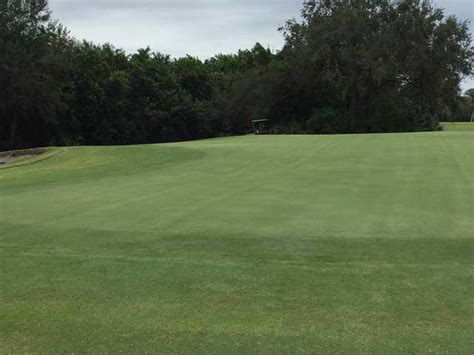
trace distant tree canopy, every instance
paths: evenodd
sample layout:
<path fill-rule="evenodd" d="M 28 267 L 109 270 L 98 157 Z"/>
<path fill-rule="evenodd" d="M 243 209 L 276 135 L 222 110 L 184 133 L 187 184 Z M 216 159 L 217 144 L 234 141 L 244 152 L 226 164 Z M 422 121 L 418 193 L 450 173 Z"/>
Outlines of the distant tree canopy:
<path fill-rule="evenodd" d="M 49 143 L 51 135 L 50 129 L 64 117 L 65 107 L 64 95 L 69 84 L 65 79 L 70 69 L 68 65 L 70 40 L 63 28 L 51 20 L 46 0 L 29 1 L 1 1 L 0 6 L 0 139 L 4 144 L 14 147 L 21 146 L 29 146 Z"/>
<path fill-rule="evenodd" d="M 451 114 L 451 121 L 466 121 L 466 122 L 470 121 L 474 121 L 474 88 L 473 88 L 466 91 L 463 96 L 459 96 L 457 104 Z"/>
<path fill-rule="evenodd" d="M 298 101 L 302 111 L 309 115 L 311 124 L 317 132 L 327 126 L 330 130 L 356 132 L 378 132 L 434 129 L 444 108 L 453 104 L 458 93 L 460 78 L 472 72 L 472 52 L 470 34 L 466 24 L 458 22 L 454 17 L 444 17 L 442 10 L 433 8 L 429 1 L 343 0 L 307 1 L 302 13 L 303 22 L 290 21 L 284 29 L 286 44 L 283 54 L 290 66 L 302 91 L 309 94 L 307 101 Z M 341 125 L 335 126 L 327 121 L 333 122 L 337 116 Z M 321 112 L 332 112 L 327 119 Z"/>
<path fill-rule="evenodd" d="M 415 131 L 436 129 L 439 121 L 459 109 L 459 84 L 462 78 L 472 74 L 474 55 L 468 26 L 431 5 L 430 1 L 408 0 L 312 0 L 304 2 L 301 21 L 291 20 L 281 30 L 285 39 L 284 48 L 276 54 L 257 43 L 254 48 L 229 55 L 219 54 L 205 62 L 190 56 L 177 59 L 144 48 L 131 55 L 108 44 L 99 46 L 88 42 L 78 42 L 57 22 L 51 19 L 46 0 L 3 0 L 0 5 L 0 149 L 53 145 L 100 144 L 118 144 L 160 142 L 242 134 L 248 132 L 251 120 L 257 118 L 272 118 L 275 133 L 331 133 Z"/>

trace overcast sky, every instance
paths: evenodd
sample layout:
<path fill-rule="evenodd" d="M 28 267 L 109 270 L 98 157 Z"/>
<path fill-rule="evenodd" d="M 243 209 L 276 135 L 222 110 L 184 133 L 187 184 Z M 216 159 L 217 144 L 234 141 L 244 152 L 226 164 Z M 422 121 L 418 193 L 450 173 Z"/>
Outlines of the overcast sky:
<path fill-rule="evenodd" d="M 148 46 L 153 50 L 177 57 L 188 54 L 205 59 L 219 53 L 232 53 L 240 49 L 251 48 L 257 41 L 273 49 L 280 49 L 283 43 L 282 36 L 276 29 L 291 18 L 298 16 L 304 0 L 123 0 L 50 0 L 49 4 L 55 18 L 68 28 L 76 38 L 89 40 L 98 43 L 108 42 L 129 52 Z M 436 4 L 462 19 L 471 21 L 471 32 L 474 32 L 474 5 L 472 0 L 435 0 Z M 474 80 L 470 79 L 463 82 L 463 88 L 474 87 Z"/>

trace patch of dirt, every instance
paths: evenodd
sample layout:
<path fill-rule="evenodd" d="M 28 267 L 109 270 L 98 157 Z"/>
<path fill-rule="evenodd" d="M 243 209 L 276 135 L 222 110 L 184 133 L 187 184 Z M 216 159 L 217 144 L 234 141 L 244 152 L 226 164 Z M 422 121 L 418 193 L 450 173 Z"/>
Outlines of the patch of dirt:
<path fill-rule="evenodd" d="M 0 152 L 0 165 L 15 161 L 28 159 L 42 154 L 46 152 L 46 148 L 35 148 L 31 149 L 17 150 L 12 151 Z"/>

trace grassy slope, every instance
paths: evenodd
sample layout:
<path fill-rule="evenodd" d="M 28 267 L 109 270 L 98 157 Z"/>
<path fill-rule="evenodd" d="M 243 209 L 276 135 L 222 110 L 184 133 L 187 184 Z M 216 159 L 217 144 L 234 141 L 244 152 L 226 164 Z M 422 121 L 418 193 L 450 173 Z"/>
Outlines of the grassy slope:
<path fill-rule="evenodd" d="M 441 124 L 443 128 L 444 131 L 474 131 L 474 123 L 468 122 L 446 122 Z"/>
<path fill-rule="evenodd" d="M 473 353 L 474 284 L 473 280 L 474 214 L 474 132 L 441 132 L 433 133 L 387 135 L 242 137 L 174 144 L 125 147 L 55 149 L 48 157 L 16 167 L 0 168 L 0 246 L 1 268 L 0 353 L 23 352 L 63 353 L 170 352 L 232 353 L 243 352 L 428 352 Z"/>

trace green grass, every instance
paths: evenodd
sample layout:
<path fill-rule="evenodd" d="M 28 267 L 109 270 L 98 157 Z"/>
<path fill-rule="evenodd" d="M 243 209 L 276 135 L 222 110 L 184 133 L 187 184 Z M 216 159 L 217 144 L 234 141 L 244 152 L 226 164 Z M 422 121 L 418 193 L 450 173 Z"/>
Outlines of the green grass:
<path fill-rule="evenodd" d="M 441 123 L 443 130 L 444 131 L 474 131 L 474 123 L 470 122 L 445 122 Z"/>
<path fill-rule="evenodd" d="M 435 353 L 472 354 L 474 321 L 474 131 L 405 134 L 326 136 L 251 136 L 148 146 L 55 148 L 45 155 L 19 165 L 0 167 L 0 353 L 220 353 Z"/>

